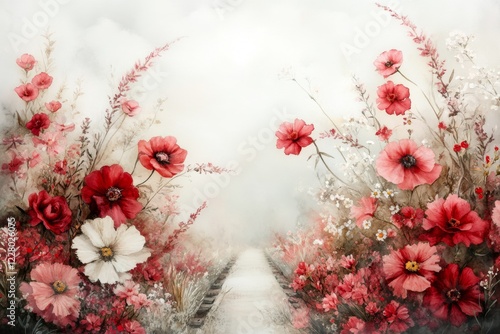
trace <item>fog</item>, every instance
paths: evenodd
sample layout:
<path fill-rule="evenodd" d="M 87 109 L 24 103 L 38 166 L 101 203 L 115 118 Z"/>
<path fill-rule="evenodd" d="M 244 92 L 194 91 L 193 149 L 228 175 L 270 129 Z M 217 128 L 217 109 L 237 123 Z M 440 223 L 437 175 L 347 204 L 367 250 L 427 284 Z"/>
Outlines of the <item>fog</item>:
<path fill-rule="evenodd" d="M 56 0 L 22 1 L 0 0 L 0 62 L 2 107 L 19 107 L 18 97 L 12 92 L 20 78 L 14 60 L 22 53 L 41 54 L 44 41 L 40 36 L 49 30 L 55 43 L 53 70 L 54 84 L 66 83 L 70 88 L 81 78 L 84 94 L 78 106 L 83 116 L 92 118 L 98 124 L 118 78 L 156 47 L 175 41 L 136 88 L 135 95 L 145 112 L 152 110 L 157 98 L 165 98 L 164 110 L 160 115 L 161 123 L 143 134 L 144 139 L 159 135 L 176 137 L 180 146 L 188 150 L 187 164 L 207 162 L 234 169 L 236 173 L 225 175 L 196 175 L 179 179 L 181 200 L 184 209 L 189 211 L 206 199 L 209 205 L 192 230 L 227 242 L 257 244 L 269 239 L 274 231 L 284 232 L 295 227 L 311 200 L 308 189 L 319 185 L 312 163 L 306 159 L 314 150 L 308 147 L 298 156 L 287 156 L 276 148 L 274 133 L 281 122 L 301 118 L 316 125 L 315 135 L 332 127 L 310 98 L 295 84 L 286 78 L 293 74 L 302 85 L 313 92 L 324 109 L 335 119 L 358 114 L 360 110 L 352 84 L 352 76 L 356 75 L 374 93 L 382 79 L 374 70 L 373 61 L 381 52 L 393 48 L 405 50 L 405 64 L 418 74 L 416 79 L 428 86 L 429 74 L 404 28 L 381 12 L 372 1 L 351 1 L 313 0 L 309 1 L 219 0 L 190 1 Z M 444 44 L 448 33 L 457 30 L 477 36 L 473 47 L 483 65 L 498 66 L 500 22 L 500 3 L 494 0 L 476 1 L 446 1 L 416 0 L 393 3 L 380 0 L 406 15 L 435 40 L 443 56 L 451 60 Z"/>

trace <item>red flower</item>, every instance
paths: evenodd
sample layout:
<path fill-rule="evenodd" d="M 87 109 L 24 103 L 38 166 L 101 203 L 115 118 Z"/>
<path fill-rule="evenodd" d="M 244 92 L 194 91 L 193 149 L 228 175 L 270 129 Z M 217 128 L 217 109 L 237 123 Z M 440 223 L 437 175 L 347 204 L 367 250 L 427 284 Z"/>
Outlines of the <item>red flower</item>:
<path fill-rule="evenodd" d="M 149 141 L 140 140 L 138 144 L 139 156 L 139 160 L 144 167 L 149 170 L 156 170 L 161 176 L 169 178 L 172 177 L 182 171 L 184 167 L 183 161 L 184 163 L 187 153 L 187 151 L 179 147 L 176 142 L 176 138 L 171 136 L 163 137 L 152 137 Z"/>
<path fill-rule="evenodd" d="M 72 213 L 64 197 L 62 196 L 51 197 L 47 191 L 43 190 L 40 192 L 31 194 L 28 199 L 30 208 L 28 212 L 30 216 L 29 222 L 33 227 L 42 222 L 46 229 L 51 231 L 56 234 L 60 234 L 68 230 L 70 227 L 72 219 Z"/>
<path fill-rule="evenodd" d="M 407 298 L 407 291 L 422 292 L 429 288 L 434 277 L 434 272 L 439 272 L 441 268 L 438 264 L 440 257 L 436 254 L 437 250 L 435 246 L 431 246 L 426 243 L 417 243 L 419 244 L 408 245 L 398 250 L 392 251 L 390 254 L 383 257 L 383 269 L 385 274 L 385 278 L 391 288 L 393 288 L 395 295 L 402 298 Z"/>
<path fill-rule="evenodd" d="M 469 143 L 466 141 L 462 141 L 460 144 L 460 146 L 464 148 L 465 149 L 467 149 L 469 147 Z"/>
<path fill-rule="evenodd" d="M 22 156 L 18 155 L 13 151 L 8 151 L 8 153 L 11 157 L 11 160 L 7 163 L 3 163 L 2 165 L 2 169 L 3 171 L 7 171 L 10 173 L 14 173 L 18 172 L 23 164 L 24 164 L 25 160 Z"/>
<path fill-rule="evenodd" d="M 45 107 L 50 111 L 53 112 L 55 112 L 61 108 L 62 104 L 58 101 L 50 101 L 52 102 L 45 103 Z"/>
<path fill-rule="evenodd" d="M 384 126 L 378 130 L 375 134 L 380 140 L 385 141 L 387 142 L 392 134 L 392 130 L 388 129 L 387 126 Z"/>
<path fill-rule="evenodd" d="M 384 52 L 378 56 L 374 63 L 375 66 L 378 72 L 386 78 L 391 75 L 397 72 L 402 63 L 403 57 L 402 52 L 398 50 L 393 49 Z"/>
<path fill-rule="evenodd" d="M 19 66 L 26 71 L 30 71 L 34 66 L 36 62 L 35 58 L 32 55 L 28 54 L 23 54 L 17 59 L 16 60 L 17 65 Z"/>
<path fill-rule="evenodd" d="M 92 172 L 84 178 L 85 184 L 81 191 L 82 199 L 88 204 L 90 204 L 92 209 L 97 210 L 100 217 L 110 216 L 114 221 L 116 228 L 128 219 L 133 218 L 142 210 L 142 206 L 137 200 L 139 196 L 139 191 L 133 184 L 132 176 L 128 173 L 123 171 L 123 168 L 117 164 L 109 166 L 103 166 L 100 170 Z"/>
<path fill-rule="evenodd" d="M 453 151 L 457 153 L 461 151 L 462 147 L 460 144 L 455 144 L 453 147 Z"/>
<path fill-rule="evenodd" d="M 439 122 L 438 127 L 440 130 L 445 130 L 447 129 L 447 125 L 443 122 Z"/>
<path fill-rule="evenodd" d="M 314 129 L 314 124 L 307 125 L 303 120 L 295 119 L 293 124 L 289 122 L 285 122 L 281 124 L 278 130 L 275 134 L 278 139 L 276 147 L 279 149 L 285 148 L 284 153 L 287 155 L 291 154 L 298 155 L 303 147 L 306 147 L 312 143 L 313 139 L 309 136 Z"/>
<path fill-rule="evenodd" d="M 67 173 L 68 169 L 68 163 L 66 159 L 64 159 L 56 162 L 53 169 L 54 172 L 61 175 L 65 175 Z"/>
<path fill-rule="evenodd" d="M 38 113 L 34 115 L 33 115 L 32 119 L 26 124 L 27 129 L 31 131 L 33 135 L 38 136 L 40 135 L 41 130 L 46 129 L 50 126 L 50 121 L 48 116 L 44 113 Z"/>
<path fill-rule="evenodd" d="M 14 89 L 20 98 L 27 102 L 32 101 L 36 99 L 39 93 L 39 90 L 33 84 L 29 83 L 18 86 Z"/>
<path fill-rule="evenodd" d="M 434 163 L 434 154 L 432 150 L 423 146 L 417 147 L 416 143 L 408 139 L 404 139 L 397 142 L 392 142 L 388 144 L 380 154 L 376 162 L 376 168 L 378 173 L 387 180 L 396 184 L 401 190 L 412 190 L 417 186 L 423 184 L 432 184 L 440 175 L 442 168 L 440 165 Z"/>
<path fill-rule="evenodd" d="M 52 83 L 53 78 L 45 72 L 41 72 L 33 77 L 32 81 L 31 81 L 34 86 L 39 89 L 42 90 L 49 88 Z"/>
<path fill-rule="evenodd" d="M 467 247 L 471 244 L 479 244 L 483 242 L 488 229 L 488 222 L 480 218 L 476 212 L 471 210 L 470 205 L 467 201 L 458 197 L 456 194 L 448 196 L 446 200 L 441 198 L 429 203 L 425 212 L 426 216 L 423 222 L 423 228 L 429 231 L 424 236 L 432 245 L 443 242 L 449 246 L 453 246 L 463 242 Z"/>
<path fill-rule="evenodd" d="M 350 212 L 351 216 L 356 219 L 356 223 L 359 228 L 362 228 L 363 221 L 371 219 L 374 215 L 377 208 L 377 199 L 372 197 L 362 197 L 359 202 L 359 206 L 352 206 Z"/>
<path fill-rule="evenodd" d="M 394 225 L 401 229 L 404 225 L 410 228 L 413 228 L 423 222 L 424 215 L 424 211 L 419 208 L 416 209 L 412 207 L 402 207 L 398 213 L 392 215 L 391 219 Z"/>
<path fill-rule="evenodd" d="M 409 328 L 414 326 L 414 321 L 410 317 L 409 312 L 407 306 L 401 305 L 396 301 L 392 300 L 385 308 L 383 312 L 383 315 L 386 319 L 389 324 L 389 331 L 396 333 L 403 333 Z"/>
<path fill-rule="evenodd" d="M 388 81 L 386 84 L 379 86 L 377 92 L 378 98 L 376 101 L 378 105 L 377 106 L 379 110 L 385 110 L 388 114 L 392 115 L 394 114 L 398 115 L 405 114 L 405 112 L 411 108 L 411 100 L 409 99 L 410 93 L 408 88 L 401 84 L 394 85 L 393 81 Z"/>
<path fill-rule="evenodd" d="M 458 264 L 453 263 L 445 267 L 431 287 L 426 293 L 423 300 L 424 306 L 428 307 L 434 316 L 442 320 L 448 321 L 454 326 L 459 326 L 466 322 L 468 316 L 475 316 L 482 312 L 482 308 L 479 301 L 482 300 L 482 295 L 478 285 L 480 278 L 475 275 L 471 268 L 465 267 L 460 273 Z"/>

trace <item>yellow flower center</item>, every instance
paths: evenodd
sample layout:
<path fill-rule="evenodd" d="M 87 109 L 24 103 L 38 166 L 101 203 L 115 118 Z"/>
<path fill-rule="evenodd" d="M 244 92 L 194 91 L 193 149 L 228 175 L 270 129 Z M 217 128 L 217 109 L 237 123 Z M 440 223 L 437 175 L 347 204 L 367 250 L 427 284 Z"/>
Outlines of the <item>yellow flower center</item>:
<path fill-rule="evenodd" d="M 56 294 L 60 294 L 66 291 L 67 287 L 66 284 L 59 280 L 56 280 L 52 285 L 52 287 L 54 291 Z"/>
<path fill-rule="evenodd" d="M 114 254 L 111 248 L 107 247 L 104 247 L 100 249 L 101 253 L 101 255 L 104 261 L 110 261 L 112 258 Z"/>
<path fill-rule="evenodd" d="M 410 271 L 411 272 L 417 272 L 419 270 L 419 266 L 417 262 L 413 261 L 408 261 L 405 266 L 406 270 Z"/>

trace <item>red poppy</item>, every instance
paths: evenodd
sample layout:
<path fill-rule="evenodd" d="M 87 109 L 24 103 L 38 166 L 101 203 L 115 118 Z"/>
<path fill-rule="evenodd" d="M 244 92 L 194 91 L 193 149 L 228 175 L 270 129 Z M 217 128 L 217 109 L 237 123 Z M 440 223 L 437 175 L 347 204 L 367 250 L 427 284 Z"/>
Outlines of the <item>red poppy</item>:
<path fill-rule="evenodd" d="M 39 136 L 41 131 L 41 130 L 46 129 L 50 126 L 50 121 L 48 116 L 44 113 L 38 113 L 34 115 L 33 115 L 32 119 L 27 123 L 26 124 L 27 129 L 31 131 L 35 136 Z"/>
<path fill-rule="evenodd" d="M 417 186 L 423 184 L 432 184 L 439 176 L 443 167 L 434 163 L 435 154 L 432 150 L 423 146 L 417 147 L 416 143 L 408 139 L 404 139 L 397 142 L 392 142 L 388 144 L 380 154 L 376 162 L 376 168 L 378 173 L 387 180 L 394 183 L 402 190 L 412 190 Z"/>
<path fill-rule="evenodd" d="M 456 194 L 448 196 L 446 200 L 440 198 L 431 203 L 429 203 L 425 212 L 426 217 L 423 222 L 423 228 L 428 231 L 424 236 L 432 245 L 442 242 L 451 247 L 460 243 L 464 243 L 467 247 L 471 244 L 479 244 L 483 242 L 488 229 L 488 222 L 480 218 L 476 212 L 471 210 L 470 205 L 467 201 L 458 197 Z"/>
<path fill-rule="evenodd" d="M 408 88 L 401 84 L 394 85 L 393 81 L 388 81 L 386 84 L 379 86 L 377 91 L 378 99 L 376 100 L 378 109 L 381 110 L 385 110 L 387 114 L 394 115 L 392 114 L 400 115 L 404 113 L 411 108 L 411 101 L 409 97 L 410 93 Z"/>
<path fill-rule="evenodd" d="M 453 263 L 445 267 L 433 284 L 432 287 L 427 290 L 422 303 L 438 318 L 442 320 L 448 321 L 454 326 L 459 326 L 466 322 L 468 316 L 475 316 L 482 312 L 482 308 L 480 302 L 482 299 L 482 295 L 478 285 L 480 278 L 476 276 L 471 268 L 465 267 L 460 273 L 458 264 Z"/>
<path fill-rule="evenodd" d="M 375 61 L 374 64 L 378 72 L 385 78 L 397 72 L 402 63 L 403 59 L 403 55 L 401 51 L 393 49 L 386 51 L 379 55 Z"/>
<path fill-rule="evenodd" d="M 49 230 L 56 234 L 62 233 L 68 230 L 70 227 L 72 219 L 72 213 L 67 203 L 66 199 L 62 196 L 51 197 L 46 190 L 44 190 L 38 193 L 34 193 L 29 196 L 29 203 L 30 209 L 27 213 L 31 216 L 29 222 L 33 227 L 41 223 Z"/>
<path fill-rule="evenodd" d="M 133 184 L 133 180 L 131 174 L 124 172 L 122 167 L 117 164 L 109 166 L 103 166 L 100 170 L 92 172 L 84 178 L 85 184 L 81 191 L 82 199 L 88 204 L 90 204 L 92 209 L 98 212 L 99 217 L 110 216 L 114 221 L 116 228 L 129 219 L 133 218 L 142 210 L 142 206 L 137 200 L 139 196 L 139 191 Z"/>
<path fill-rule="evenodd" d="M 187 153 L 187 151 L 181 148 L 176 142 L 176 138 L 171 136 L 162 137 L 158 136 L 152 138 L 148 141 L 140 140 L 138 144 L 139 156 L 139 160 L 144 167 L 149 170 L 156 170 L 161 176 L 169 178 L 172 177 L 180 172 L 184 169 L 184 163 Z"/>
<path fill-rule="evenodd" d="M 293 124 L 289 122 L 285 122 L 281 124 L 278 130 L 275 134 L 278 138 L 276 147 L 279 149 L 285 148 L 284 153 L 287 155 L 291 154 L 298 155 L 303 147 L 310 145 L 314 140 L 309 136 L 314 129 L 314 124 L 307 125 L 303 120 L 295 119 Z"/>

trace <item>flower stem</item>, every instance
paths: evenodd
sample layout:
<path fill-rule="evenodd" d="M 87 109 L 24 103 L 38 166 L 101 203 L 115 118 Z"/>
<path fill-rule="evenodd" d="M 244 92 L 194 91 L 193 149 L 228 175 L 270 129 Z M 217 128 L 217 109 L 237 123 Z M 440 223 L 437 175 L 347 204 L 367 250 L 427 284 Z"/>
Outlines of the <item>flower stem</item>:
<path fill-rule="evenodd" d="M 154 169 L 149 176 L 148 175 L 147 179 L 140 183 L 135 186 L 138 187 L 145 183 L 151 178 L 155 171 Z"/>

